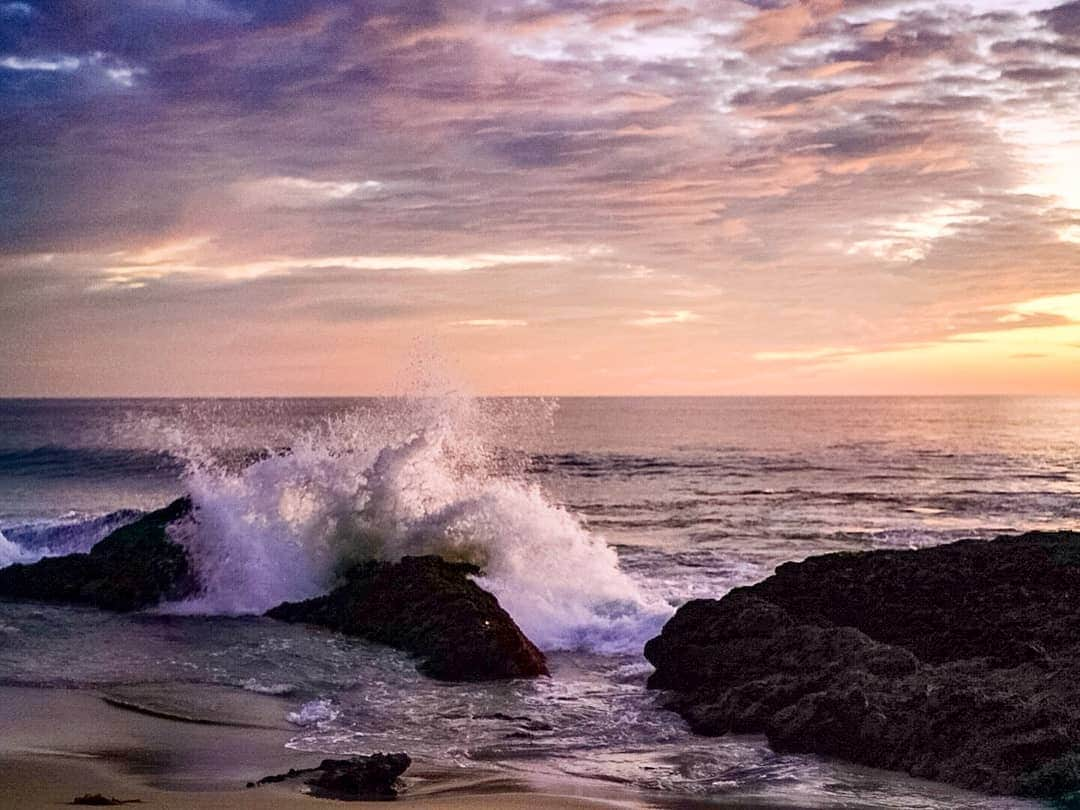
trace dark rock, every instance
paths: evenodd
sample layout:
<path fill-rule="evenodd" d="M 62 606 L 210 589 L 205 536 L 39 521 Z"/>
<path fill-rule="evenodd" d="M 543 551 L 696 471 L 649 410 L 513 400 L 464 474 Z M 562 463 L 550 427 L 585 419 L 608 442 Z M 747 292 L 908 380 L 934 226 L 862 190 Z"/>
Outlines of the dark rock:
<path fill-rule="evenodd" d="M 282 621 L 311 623 L 410 652 L 422 658 L 418 670 L 432 677 L 445 680 L 471 681 L 548 675 L 544 655 L 527 639 L 493 595 L 480 588 L 468 577 L 480 571 L 470 564 L 448 562 L 436 556 L 404 557 L 399 563 L 371 561 L 360 564 L 346 574 L 344 584 L 326 596 L 295 603 L 283 603 L 266 614 Z"/>
<path fill-rule="evenodd" d="M 1080 789 L 1080 553 L 1080 533 L 1058 532 L 966 541 L 922 550 L 830 554 L 780 566 L 773 576 L 756 585 L 734 590 L 719 600 L 697 600 L 684 605 L 645 649 L 656 669 L 649 687 L 671 690 L 670 703 L 698 733 L 764 732 L 776 750 L 824 754 L 994 793 L 1057 797 Z"/>
<path fill-rule="evenodd" d="M 312 794 L 324 798 L 343 800 L 391 800 L 397 796 L 398 779 L 412 763 L 405 753 L 389 754 L 377 753 L 369 756 L 359 756 L 344 760 L 324 759 L 318 767 L 307 769 L 291 769 L 286 773 L 264 777 L 256 783 L 248 783 L 248 787 L 302 778 L 311 789 Z"/>
<path fill-rule="evenodd" d="M 194 591 L 194 580 L 187 555 L 183 547 L 169 539 L 166 530 L 168 525 L 189 515 L 192 507 L 190 499 L 181 498 L 162 509 L 147 514 L 132 523 L 115 530 L 86 553 L 47 558 L 30 565 L 16 564 L 0 569 L 0 598 L 11 600 L 32 600 L 84 604 L 117 611 L 129 611 L 153 605 L 163 600 L 181 598 Z"/>
<path fill-rule="evenodd" d="M 130 799 L 124 800 L 113 797 L 108 797 L 101 794 L 86 794 L 73 799 L 70 803 L 71 805 L 84 806 L 116 806 L 135 803 L 141 803 L 141 799 Z"/>
<path fill-rule="evenodd" d="M 391 799 L 397 796 L 396 783 L 398 778 L 411 764 L 410 758 L 404 753 L 392 754 L 375 754 L 369 757 L 344 760 L 323 759 L 315 776 L 305 781 L 315 795 L 327 798 L 350 798 Z"/>

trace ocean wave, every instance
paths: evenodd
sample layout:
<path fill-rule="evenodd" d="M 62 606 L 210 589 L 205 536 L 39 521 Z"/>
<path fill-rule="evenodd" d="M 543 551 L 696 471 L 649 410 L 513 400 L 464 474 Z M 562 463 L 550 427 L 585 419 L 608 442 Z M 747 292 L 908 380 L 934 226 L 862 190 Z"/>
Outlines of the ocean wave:
<path fill-rule="evenodd" d="M 41 557 L 88 551 L 91 547 L 116 529 L 137 519 L 142 513 L 137 510 L 120 510 L 98 516 L 81 516 L 52 520 L 35 521 L 8 526 L 3 529 L 3 535 L 7 541 L 16 545 L 26 559 L 20 561 L 32 561 Z M 0 551 L 0 560 L 4 559 Z"/>
<path fill-rule="evenodd" d="M 91 477 L 123 478 L 141 476 L 175 479 L 180 477 L 189 469 L 191 457 L 185 448 L 155 449 L 140 447 L 101 447 L 45 445 L 31 448 L 14 448 L 0 449 L 0 477 L 27 477 L 47 479 L 75 479 Z M 289 447 L 202 447 L 200 442 L 199 452 L 218 466 L 237 471 L 268 457 L 289 453 Z"/>
<path fill-rule="evenodd" d="M 720 452 L 716 454 L 703 454 L 699 452 L 673 456 L 638 455 L 619 453 L 593 453 L 573 452 L 550 454 L 538 453 L 531 456 L 529 471 L 536 473 L 564 472 L 571 475 L 586 477 L 629 475 L 648 477 L 657 477 L 683 473 L 705 473 L 717 477 L 745 477 L 762 474 L 781 473 L 842 473 L 845 468 L 795 456 L 773 456 L 742 452 Z"/>
<path fill-rule="evenodd" d="M 0 532 L 0 568 L 19 563 L 29 563 L 41 558 L 8 539 L 3 532 Z"/>
<path fill-rule="evenodd" d="M 450 397 L 443 400 L 401 401 L 399 410 L 383 420 L 341 417 L 296 437 L 289 452 L 272 454 L 238 471 L 207 462 L 199 453 L 183 477 L 197 510 L 197 519 L 177 535 L 192 556 L 203 589 L 198 597 L 173 609 L 193 613 L 260 613 L 281 602 L 311 597 L 327 590 L 344 567 L 363 559 L 394 560 L 406 555 L 431 554 L 473 562 L 485 572 L 477 581 L 494 595 L 533 641 L 545 649 L 587 649 L 604 653 L 637 652 L 673 612 L 667 603 L 649 596 L 621 570 L 616 552 L 566 509 L 552 502 L 541 488 L 513 471 L 499 470 L 489 430 L 471 400 Z"/>
<path fill-rule="evenodd" d="M 133 448 L 74 447 L 48 445 L 32 448 L 16 448 L 0 449 L 0 475 L 7 477 L 28 477 L 58 479 L 94 476 L 124 477 L 142 475 L 179 475 L 185 468 L 184 460 L 164 451 Z"/>
<path fill-rule="evenodd" d="M 896 548 L 913 549 L 941 545 L 968 538 L 989 539 L 1005 534 L 1015 533 L 1019 530 L 1009 527 L 990 527 L 979 528 L 930 529 L 919 527 L 909 527 L 893 528 L 870 531 L 852 531 L 838 532 L 822 537 L 812 538 L 817 542 L 827 545 L 853 545 L 860 548 Z"/>

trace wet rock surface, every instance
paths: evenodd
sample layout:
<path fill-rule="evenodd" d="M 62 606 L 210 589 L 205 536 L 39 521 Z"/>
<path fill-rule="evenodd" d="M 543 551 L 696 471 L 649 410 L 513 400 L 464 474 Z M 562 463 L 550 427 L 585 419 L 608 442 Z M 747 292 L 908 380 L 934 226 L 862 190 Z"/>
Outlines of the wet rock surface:
<path fill-rule="evenodd" d="M 16 564 L 0 569 L 0 599 L 45 601 L 89 605 L 116 611 L 130 611 L 154 605 L 162 601 L 182 598 L 195 590 L 195 582 L 188 557 L 183 547 L 171 540 L 166 531 L 169 525 L 188 516 L 193 508 L 189 498 L 181 498 L 161 509 L 148 513 L 135 521 L 114 531 L 95 545 L 89 552 L 46 558 L 32 564 Z"/>
<path fill-rule="evenodd" d="M 525 636 L 495 598 L 469 578 L 480 570 L 470 564 L 449 562 L 435 556 L 405 557 L 398 563 L 372 561 L 359 564 L 346 574 L 343 584 L 328 595 L 296 603 L 283 603 L 266 614 L 282 621 L 311 623 L 410 652 L 421 659 L 418 668 L 422 673 L 441 680 L 474 681 L 548 675 L 545 657 Z"/>
<path fill-rule="evenodd" d="M 773 576 L 756 585 L 734 590 L 720 600 L 696 600 L 685 604 L 646 648 L 646 657 L 657 667 L 649 687 L 670 690 L 670 704 L 698 733 L 764 732 L 776 750 L 824 754 L 988 792 L 1059 798 L 1080 789 L 1080 533 L 1056 532 L 960 542 L 921 550 L 830 554 L 780 566 Z"/>
<path fill-rule="evenodd" d="M 282 782 L 294 779 L 302 779 L 311 789 L 312 794 L 324 798 L 342 800 L 391 800 L 397 797 L 398 779 L 411 764 L 410 758 L 404 753 L 389 754 L 378 753 L 368 756 L 359 756 L 344 760 L 324 759 L 318 767 L 307 769 L 291 769 L 286 773 L 264 777 L 256 783 L 249 783 L 248 787 Z"/>

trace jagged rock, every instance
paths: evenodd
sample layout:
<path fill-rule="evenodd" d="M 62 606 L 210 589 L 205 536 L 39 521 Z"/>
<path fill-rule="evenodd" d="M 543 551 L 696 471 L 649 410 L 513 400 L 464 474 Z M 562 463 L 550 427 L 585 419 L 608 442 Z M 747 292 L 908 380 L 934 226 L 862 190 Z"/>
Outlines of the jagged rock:
<path fill-rule="evenodd" d="M 1080 542 L 1080 533 L 1058 532 L 966 541 L 922 550 L 830 554 L 780 566 L 773 576 L 754 586 L 736 589 L 719 600 L 695 600 L 683 606 L 646 648 L 646 657 L 657 667 L 648 685 L 671 691 L 670 703 L 698 733 L 764 732 L 776 750 L 824 754 L 994 793 L 1057 797 L 1080 789 Z"/>
<path fill-rule="evenodd" d="M 186 552 L 183 547 L 169 539 L 166 530 L 168 525 L 187 516 L 193 507 L 189 498 L 180 498 L 162 509 L 147 514 L 135 521 L 114 531 L 95 545 L 89 552 L 46 558 L 30 565 L 16 564 L 0 569 L 0 598 L 11 600 L 35 600 L 90 605 L 117 611 L 129 611 L 153 605 L 163 600 L 182 598 L 194 590 L 194 579 Z"/>
<path fill-rule="evenodd" d="M 315 624 L 410 652 L 420 657 L 419 671 L 438 679 L 468 681 L 548 675 L 544 656 L 524 635 L 493 595 L 480 588 L 469 576 L 480 573 L 474 565 L 448 562 L 436 556 L 405 557 L 398 563 L 371 561 L 357 565 L 346 574 L 343 584 L 328 595 L 298 603 L 283 603 L 266 614 L 278 620 Z"/>
<path fill-rule="evenodd" d="M 249 783 L 248 787 L 286 781 L 291 779 L 304 778 L 305 784 L 312 788 L 312 794 L 323 798 L 345 800 L 388 800 L 396 798 L 398 779 L 412 763 L 406 753 L 389 754 L 377 753 L 369 756 L 359 756 L 344 760 L 325 759 L 316 768 L 302 769 L 291 769 L 286 773 L 264 777 L 256 783 Z"/>

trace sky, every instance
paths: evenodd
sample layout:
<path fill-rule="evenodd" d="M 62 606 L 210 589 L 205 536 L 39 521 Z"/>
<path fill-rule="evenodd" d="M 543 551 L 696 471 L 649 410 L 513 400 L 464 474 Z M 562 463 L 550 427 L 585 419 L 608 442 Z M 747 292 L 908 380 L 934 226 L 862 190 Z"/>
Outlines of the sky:
<path fill-rule="evenodd" d="M 0 0 L 0 396 L 340 395 L 398 393 L 419 358 L 436 357 L 470 390 L 482 394 L 1080 394 L 1080 2 L 875 0 L 293 0 Z"/>

